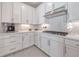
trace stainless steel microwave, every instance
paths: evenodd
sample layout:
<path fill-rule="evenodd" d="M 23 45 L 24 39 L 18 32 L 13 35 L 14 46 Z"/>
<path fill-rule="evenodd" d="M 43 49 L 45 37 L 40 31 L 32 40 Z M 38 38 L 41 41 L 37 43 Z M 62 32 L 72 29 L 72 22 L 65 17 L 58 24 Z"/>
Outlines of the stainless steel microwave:
<path fill-rule="evenodd" d="M 13 23 L 3 23 L 3 32 L 14 32 L 15 30 L 15 24 Z"/>

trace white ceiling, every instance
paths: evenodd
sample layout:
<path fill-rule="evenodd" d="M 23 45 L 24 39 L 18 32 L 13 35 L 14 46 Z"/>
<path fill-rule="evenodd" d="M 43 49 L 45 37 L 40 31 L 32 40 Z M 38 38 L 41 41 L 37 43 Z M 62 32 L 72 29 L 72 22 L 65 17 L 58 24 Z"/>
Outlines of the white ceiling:
<path fill-rule="evenodd" d="M 35 8 L 39 6 L 42 2 L 22 2 L 24 3 Z"/>

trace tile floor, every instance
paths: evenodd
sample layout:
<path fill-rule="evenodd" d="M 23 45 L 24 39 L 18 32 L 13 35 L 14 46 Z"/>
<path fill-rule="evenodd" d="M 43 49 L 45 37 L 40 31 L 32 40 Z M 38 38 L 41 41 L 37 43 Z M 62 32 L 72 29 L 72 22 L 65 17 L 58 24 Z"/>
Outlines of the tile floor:
<path fill-rule="evenodd" d="M 24 49 L 24 50 L 11 54 L 5 57 L 49 57 L 38 48 L 34 46 L 32 46 L 32 47 Z"/>

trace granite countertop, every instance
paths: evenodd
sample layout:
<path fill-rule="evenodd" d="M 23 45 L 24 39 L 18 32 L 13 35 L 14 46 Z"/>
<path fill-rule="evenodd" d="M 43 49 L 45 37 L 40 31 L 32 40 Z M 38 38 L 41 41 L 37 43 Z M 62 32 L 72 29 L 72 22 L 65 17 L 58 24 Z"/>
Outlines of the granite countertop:
<path fill-rule="evenodd" d="M 42 32 L 53 34 L 62 36 L 66 36 L 68 33 L 67 32 L 63 32 L 53 31 L 44 31 Z"/>
<path fill-rule="evenodd" d="M 0 32 L 0 34 L 4 34 L 15 33 L 23 33 L 34 32 L 42 32 L 40 31 L 16 31 L 14 32 Z"/>

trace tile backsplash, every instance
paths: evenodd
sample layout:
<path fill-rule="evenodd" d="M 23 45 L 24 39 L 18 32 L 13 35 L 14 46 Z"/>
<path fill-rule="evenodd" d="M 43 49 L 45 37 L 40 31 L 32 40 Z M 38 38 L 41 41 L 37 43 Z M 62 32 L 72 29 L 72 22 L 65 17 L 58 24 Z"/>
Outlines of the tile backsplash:
<path fill-rule="evenodd" d="M 40 25 L 36 24 L 38 25 L 36 25 L 24 24 L 17 24 L 15 27 L 17 32 L 18 31 L 40 31 L 41 30 Z"/>

